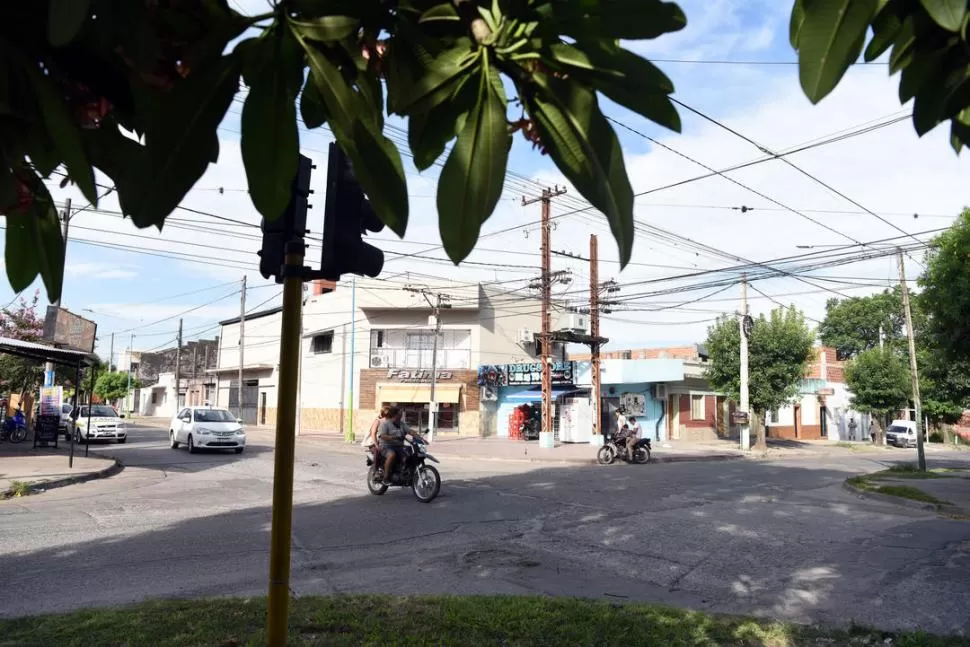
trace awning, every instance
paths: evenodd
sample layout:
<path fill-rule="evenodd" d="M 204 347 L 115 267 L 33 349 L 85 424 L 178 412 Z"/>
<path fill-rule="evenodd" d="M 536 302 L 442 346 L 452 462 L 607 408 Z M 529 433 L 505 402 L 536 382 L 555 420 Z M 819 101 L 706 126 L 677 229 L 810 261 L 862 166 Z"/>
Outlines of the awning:
<path fill-rule="evenodd" d="M 534 402 L 542 400 L 542 393 L 541 388 L 535 388 L 527 391 L 520 392 L 509 395 L 504 399 L 508 402 Z M 553 399 L 566 395 L 583 392 L 583 389 L 577 389 L 575 386 L 567 385 L 552 387 L 552 397 Z"/>
<path fill-rule="evenodd" d="M 383 403 L 427 403 L 431 401 L 431 395 L 430 384 L 425 383 L 415 384 L 396 384 L 378 384 L 378 402 Z M 440 403 L 449 403 L 456 404 L 460 402 L 460 397 L 462 384 L 452 384 L 436 384 L 435 393 L 435 400 Z"/>

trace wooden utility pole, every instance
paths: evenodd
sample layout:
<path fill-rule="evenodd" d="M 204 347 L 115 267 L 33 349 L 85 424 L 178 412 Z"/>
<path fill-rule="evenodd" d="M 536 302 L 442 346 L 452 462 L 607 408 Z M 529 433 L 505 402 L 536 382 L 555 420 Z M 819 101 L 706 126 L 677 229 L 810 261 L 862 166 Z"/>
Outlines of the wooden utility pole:
<path fill-rule="evenodd" d="M 567 193 L 565 189 L 557 187 L 543 189 L 541 197 L 529 199 L 522 198 L 523 207 L 536 202 L 541 202 L 541 307 L 541 389 L 542 393 L 541 426 L 542 438 L 550 439 L 553 431 L 552 419 L 551 356 L 551 324 L 550 319 L 551 297 L 551 250 L 550 245 L 551 223 L 551 198 Z"/>
<path fill-rule="evenodd" d="M 743 451 L 750 450 L 750 421 L 751 417 L 749 395 L 748 339 L 749 332 L 747 323 L 748 319 L 747 284 L 746 274 L 742 274 L 741 283 L 741 309 L 739 321 L 740 341 L 740 410 L 748 415 L 748 422 L 741 425 L 740 434 L 740 446 Z M 762 450 L 762 433 L 759 425 L 758 440 L 758 448 Z"/>
<path fill-rule="evenodd" d="M 245 315 L 247 284 L 247 277 L 243 275 L 241 285 L 240 310 L 239 337 L 239 356 L 238 379 L 238 386 L 237 390 L 238 400 L 237 404 L 238 408 L 238 417 L 244 420 L 243 405 L 243 385 L 244 363 L 245 331 Z"/>
<path fill-rule="evenodd" d="M 905 272 L 903 252 L 900 248 L 897 253 L 902 301 L 906 321 L 912 388 L 912 396 L 914 401 L 917 442 L 918 467 L 919 471 L 926 471 L 926 463 L 924 447 L 921 402 L 913 325 L 908 287 Z"/>
<path fill-rule="evenodd" d="M 590 334 L 593 339 L 591 346 L 591 364 L 593 413 L 592 418 L 592 432 L 594 436 L 602 433 L 601 397 L 600 334 L 600 320 L 598 266 L 598 247 L 596 235 L 590 235 L 589 251 L 590 297 Z"/>
<path fill-rule="evenodd" d="M 183 320 L 180 318 L 177 339 L 177 345 L 175 359 L 175 407 L 176 413 L 180 408 L 179 396 L 180 392 L 181 370 L 181 356 L 183 325 Z"/>

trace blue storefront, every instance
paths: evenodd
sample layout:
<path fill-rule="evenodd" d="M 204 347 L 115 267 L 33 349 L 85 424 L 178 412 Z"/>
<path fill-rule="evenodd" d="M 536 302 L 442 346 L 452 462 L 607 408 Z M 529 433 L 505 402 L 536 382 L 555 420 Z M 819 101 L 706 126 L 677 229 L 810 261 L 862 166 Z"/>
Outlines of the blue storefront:
<path fill-rule="evenodd" d="M 501 437 L 509 437 L 509 419 L 516 408 L 524 404 L 541 404 L 542 399 L 541 386 L 541 362 L 530 363 L 487 365 L 479 367 L 478 381 L 483 409 L 486 414 L 484 418 L 491 421 L 488 425 L 487 435 L 494 435 Z M 560 407 L 564 399 L 574 397 L 588 397 L 588 387 L 576 386 L 576 361 L 554 362 L 552 369 L 553 416 L 558 416 Z"/>

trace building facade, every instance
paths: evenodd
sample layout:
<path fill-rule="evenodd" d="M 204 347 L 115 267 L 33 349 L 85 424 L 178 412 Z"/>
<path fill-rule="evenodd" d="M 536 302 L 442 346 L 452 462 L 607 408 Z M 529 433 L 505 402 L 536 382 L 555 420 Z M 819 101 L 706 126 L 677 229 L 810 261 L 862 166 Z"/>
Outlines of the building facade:
<path fill-rule="evenodd" d="M 220 321 L 220 335 L 218 342 L 216 365 L 207 372 L 215 378 L 214 398 L 207 399 L 212 405 L 228 409 L 241 418 L 246 425 L 274 425 L 276 417 L 278 370 L 282 308 L 278 307 L 247 314 L 241 327 L 241 317 Z M 242 375 L 241 404 L 239 378 L 240 359 L 242 359 Z M 243 353 L 240 358 L 241 336 Z"/>
<path fill-rule="evenodd" d="M 199 405 L 215 389 L 215 381 L 209 371 L 216 366 L 219 342 L 218 338 L 211 340 L 202 339 L 185 342 L 182 346 L 180 354 L 175 347 L 153 352 L 123 350 L 116 370 L 123 372 L 131 371 L 132 377 L 140 386 L 129 394 L 124 408 L 144 416 L 160 416 L 167 417 L 174 414 L 178 406 L 184 406 L 198 400 Z M 179 394 L 177 402 L 174 394 L 176 362 L 180 368 Z"/>

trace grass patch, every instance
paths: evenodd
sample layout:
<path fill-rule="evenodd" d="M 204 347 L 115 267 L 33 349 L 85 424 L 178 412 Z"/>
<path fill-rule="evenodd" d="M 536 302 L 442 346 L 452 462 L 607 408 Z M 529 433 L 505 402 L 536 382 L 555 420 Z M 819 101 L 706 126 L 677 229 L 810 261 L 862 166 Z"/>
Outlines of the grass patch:
<path fill-rule="evenodd" d="M 941 500 L 915 487 L 902 485 L 886 485 L 884 486 L 879 486 L 876 491 L 883 494 L 925 502 L 940 505 L 947 505 L 949 502 Z"/>
<path fill-rule="evenodd" d="M 7 492 L 7 496 L 15 498 L 29 495 L 31 492 L 31 483 L 22 481 L 16 480 L 11 482 L 11 485 Z"/>
<path fill-rule="evenodd" d="M 852 477 L 846 479 L 846 483 L 861 491 L 872 492 L 929 503 L 939 506 L 948 505 L 949 502 L 941 500 L 915 487 L 895 484 L 882 485 L 874 481 L 880 477 L 927 478 L 947 478 L 941 475 L 926 476 L 927 473 L 912 472 L 895 472 L 891 469 L 871 474 Z"/>
<path fill-rule="evenodd" d="M 432 597 L 337 596 L 300 598 L 291 602 L 290 645 L 303 646 L 397 645 L 500 646 L 620 645 L 796 647 L 821 644 L 873 645 L 892 637 L 894 645 L 929 647 L 970 647 L 970 638 L 933 636 L 921 633 L 888 634 L 854 626 L 845 631 L 689 611 L 644 604 L 621 604 L 565 598 L 531 597 Z M 128 607 L 0 621 L 0 647 L 119 645 L 163 647 L 215 646 L 222 647 L 260 646 L 264 644 L 265 598 L 151 602 Z"/>

